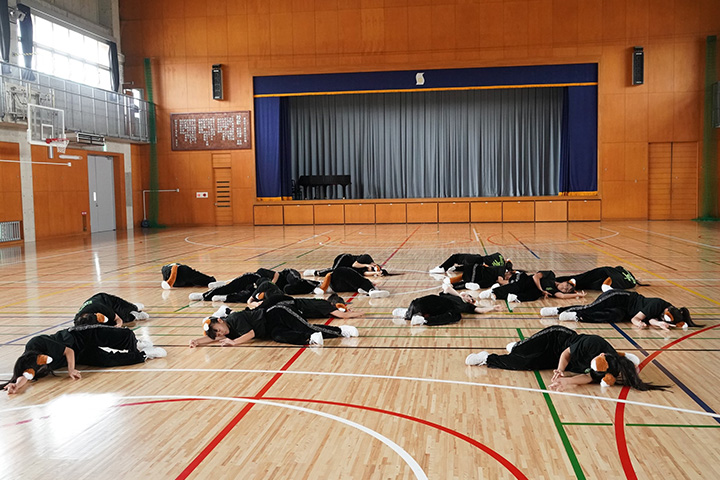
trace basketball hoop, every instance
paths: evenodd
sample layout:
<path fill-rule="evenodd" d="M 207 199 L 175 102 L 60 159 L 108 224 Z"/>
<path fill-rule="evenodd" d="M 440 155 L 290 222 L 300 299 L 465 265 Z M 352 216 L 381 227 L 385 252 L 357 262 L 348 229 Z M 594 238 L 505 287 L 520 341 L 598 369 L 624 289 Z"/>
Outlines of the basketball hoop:
<path fill-rule="evenodd" d="M 58 151 L 61 154 L 65 153 L 67 147 L 69 143 L 69 139 L 65 138 L 48 138 L 44 141 L 49 145 L 50 148 L 55 147 Z"/>

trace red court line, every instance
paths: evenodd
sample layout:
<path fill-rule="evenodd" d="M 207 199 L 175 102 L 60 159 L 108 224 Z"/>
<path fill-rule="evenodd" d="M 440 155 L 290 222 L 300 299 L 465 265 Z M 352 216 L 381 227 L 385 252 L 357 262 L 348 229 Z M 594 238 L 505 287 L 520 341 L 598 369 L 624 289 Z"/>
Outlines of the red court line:
<path fill-rule="evenodd" d="M 320 404 L 359 409 L 392 416 L 416 422 L 449 434 L 470 444 L 487 454 L 503 466 L 517 479 L 528 480 L 528 477 L 523 474 L 516 466 L 497 452 L 487 446 L 468 436 L 457 431 L 436 423 L 417 417 L 393 411 L 363 405 L 314 399 L 279 397 L 264 397 L 262 400 L 284 402 L 299 402 Z M 199 401 L 206 401 L 205 399 L 189 398 L 184 399 L 167 399 L 128 403 L 118 405 L 118 407 L 134 406 L 176 402 Z M 256 397 L 233 397 L 240 399 L 256 399 Z"/>
<path fill-rule="evenodd" d="M 618 403 L 616 406 L 615 418 L 614 425 L 615 423 L 616 444 L 623 469 L 628 480 L 637 480 L 637 475 L 632 464 L 625 434 L 625 423 L 624 419 L 625 407 L 626 403 Z M 640 371 L 662 352 L 679 343 L 687 339 L 706 331 L 720 327 L 720 325 L 712 325 L 677 339 L 662 347 L 644 359 L 639 366 Z M 618 398 L 621 400 L 626 400 L 631 387 L 625 386 L 622 389 Z"/>
<path fill-rule="evenodd" d="M 186 479 L 239 422 L 252 408 L 255 404 L 247 404 L 200 453 L 192 461 L 176 478 L 176 480 L 182 480 Z M 301 347 L 293 356 L 280 370 L 281 372 L 276 373 L 260 391 L 252 398 L 259 399 L 279 380 L 282 375 L 282 371 L 286 371 L 297 359 L 303 353 L 305 349 Z M 388 258 L 383 264 L 384 265 L 405 245 L 410 238 L 420 227 L 419 225 Z M 325 323 L 328 324 L 332 321 L 332 318 Z M 265 255 L 263 254 L 257 256 Z"/>

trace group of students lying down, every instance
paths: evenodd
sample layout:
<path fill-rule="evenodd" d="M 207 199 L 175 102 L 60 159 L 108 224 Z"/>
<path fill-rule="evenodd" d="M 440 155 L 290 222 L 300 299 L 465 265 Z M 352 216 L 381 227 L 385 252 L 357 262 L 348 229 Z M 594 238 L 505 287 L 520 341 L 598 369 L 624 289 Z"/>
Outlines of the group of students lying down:
<path fill-rule="evenodd" d="M 202 321 L 203 336 L 189 341 L 191 348 L 217 343 L 222 346 L 237 346 L 256 339 L 296 345 L 323 345 L 325 339 L 359 336 L 357 328 L 351 325 L 335 326 L 312 322 L 308 319 L 349 319 L 361 317 L 362 313 L 350 311 L 345 301 L 335 292 L 355 292 L 375 298 L 387 297 L 390 293 L 376 286 L 378 278 L 391 275 L 368 255 L 337 255 L 331 268 L 305 271 L 286 269 L 279 272 L 263 268 L 243 274 L 225 283 L 185 265 L 174 263 L 162 267 L 162 288 L 207 287 L 206 292 L 189 294 L 190 300 L 248 304 L 245 309 L 234 311 L 225 305 Z M 479 290 L 480 299 L 522 302 L 548 298 L 583 298 L 586 290 L 601 290 L 601 294 L 590 304 L 541 308 L 540 316 L 558 316 L 559 320 L 599 323 L 631 322 L 638 328 L 655 327 L 663 329 L 696 327 L 687 308 L 678 308 L 661 298 L 648 298 L 629 290 L 640 284 L 631 272 L 622 267 L 599 267 L 579 274 L 559 277 L 549 270 L 532 273 L 518 270 L 500 253 L 485 255 L 458 253 L 430 271 L 434 277 L 443 276 L 442 292 L 413 299 L 408 308 L 394 308 L 392 315 L 416 325 L 438 326 L 460 322 L 463 313 L 480 314 L 501 310 L 501 305 L 479 306 L 470 291 Z M 83 303 L 75 317 L 73 326 L 51 335 L 39 335 L 28 341 L 23 354 L 17 359 L 11 379 L 2 386 L 9 393 L 18 393 L 29 381 L 38 379 L 64 367 L 71 378 L 80 379 L 76 365 L 108 367 L 134 364 L 168 355 L 163 349 L 146 340 L 138 340 L 133 331 L 122 327 L 128 323 L 149 318 L 143 306 L 106 293 L 98 293 Z M 662 389 L 666 387 L 644 383 L 638 376 L 636 356 L 617 352 L 607 341 L 596 335 L 582 335 L 560 325 L 554 325 L 538 332 L 525 340 L 509 344 L 505 356 L 483 352 L 469 354 L 466 365 L 515 370 L 555 369 L 550 388 L 560 390 L 572 385 L 594 382 L 609 386 L 617 382 L 642 390 Z M 296 298 L 292 296 L 312 293 L 323 298 Z"/>

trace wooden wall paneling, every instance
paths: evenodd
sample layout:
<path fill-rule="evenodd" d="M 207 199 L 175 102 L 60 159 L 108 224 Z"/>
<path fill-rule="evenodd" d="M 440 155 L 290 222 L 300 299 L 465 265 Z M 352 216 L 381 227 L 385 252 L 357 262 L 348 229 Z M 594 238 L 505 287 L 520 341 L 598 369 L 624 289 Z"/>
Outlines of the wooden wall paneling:
<path fill-rule="evenodd" d="M 115 194 L 116 230 L 127 230 L 127 215 L 126 208 L 124 160 L 124 155 L 120 154 L 112 155 L 113 161 L 114 185 Z"/>
<path fill-rule="evenodd" d="M 207 29 L 207 54 L 210 58 L 211 64 L 216 62 L 211 57 L 223 57 L 228 55 L 228 32 L 227 19 L 225 15 L 208 16 L 206 25 Z M 208 68 L 208 82 L 210 78 L 210 71 Z M 209 2 L 209 4 L 217 4 L 220 2 Z"/>
<path fill-rule="evenodd" d="M 503 218 L 503 211 L 502 202 L 498 201 L 486 201 L 482 202 L 471 202 L 471 222 L 475 223 L 490 222 L 502 222 Z"/>
<path fill-rule="evenodd" d="M 342 204 L 320 204 L 313 206 L 314 220 L 314 224 L 345 224 L 344 207 Z"/>
<path fill-rule="evenodd" d="M 215 188 L 214 194 L 215 218 L 215 225 L 233 225 L 233 210 L 232 187 L 231 181 L 232 179 L 231 169 L 226 167 L 213 168 Z M 193 200 L 204 202 L 208 199 L 203 198 L 199 199 L 195 197 Z M 193 191 L 190 195 L 194 195 Z"/>
<path fill-rule="evenodd" d="M 2 193 L 0 208 L 0 221 L 15 221 L 23 219 L 22 204 L 22 191 L 20 175 L 20 163 L 0 162 L 0 193 Z M 19 144 L 15 143 L 0 142 L 0 159 L 7 160 L 14 160 L 19 161 Z"/>
<path fill-rule="evenodd" d="M 434 202 L 422 202 L 418 203 L 407 203 L 407 223 L 438 223 L 438 203 Z"/>
<path fill-rule="evenodd" d="M 441 223 L 467 223 L 470 219 L 470 206 L 469 202 L 440 202 L 438 205 L 438 221 Z"/>
<path fill-rule="evenodd" d="M 255 200 L 255 188 L 233 188 L 233 224 L 253 224 L 253 211 L 254 213 L 253 203 Z"/>
<path fill-rule="evenodd" d="M 648 176 L 649 180 L 648 199 L 648 219 L 653 220 L 669 219 L 671 216 L 671 187 L 672 145 L 669 143 L 652 143 L 649 145 Z"/>
<path fill-rule="evenodd" d="M 407 223 L 407 212 L 405 203 L 379 203 L 375 205 L 376 223 L 388 224 L 399 223 Z"/>
<path fill-rule="evenodd" d="M 530 222 L 534 221 L 535 208 L 533 201 L 502 201 L 503 215 L 503 222 Z"/>
<path fill-rule="evenodd" d="M 283 225 L 284 221 L 283 216 L 283 205 L 255 205 L 253 210 L 254 212 L 254 225 Z"/>
<path fill-rule="evenodd" d="M 282 208 L 284 209 L 284 225 L 312 225 L 314 222 L 313 205 L 286 205 Z"/>
<path fill-rule="evenodd" d="M 370 224 L 375 223 L 375 205 L 371 204 L 346 204 L 344 208 L 345 220 L 345 224 Z"/>
<path fill-rule="evenodd" d="M 535 201 L 535 221 L 540 222 L 546 222 L 567 221 L 568 217 L 567 206 L 568 201 L 562 200 L 552 200 L 548 201 Z"/>
<path fill-rule="evenodd" d="M 695 142 L 685 142 L 681 143 L 673 143 L 672 147 L 671 186 L 671 219 L 692 219 L 697 217 L 698 191 L 698 144 Z"/>
<path fill-rule="evenodd" d="M 568 200 L 568 221 L 601 221 L 601 207 L 602 203 L 601 200 Z"/>

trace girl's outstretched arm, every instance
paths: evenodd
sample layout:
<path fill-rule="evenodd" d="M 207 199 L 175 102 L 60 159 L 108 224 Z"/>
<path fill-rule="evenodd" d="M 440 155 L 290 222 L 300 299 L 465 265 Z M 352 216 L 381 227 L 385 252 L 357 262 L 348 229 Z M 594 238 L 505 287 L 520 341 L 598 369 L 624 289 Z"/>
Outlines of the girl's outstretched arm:
<path fill-rule="evenodd" d="M 189 345 L 190 348 L 193 348 L 204 345 L 207 345 L 216 341 L 206 336 L 202 336 L 204 337 L 201 337 L 190 340 Z"/>
<path fill-rule="evenodd" d="M 252 340 L 255 336 L 255 332 L 251 330 L 247 333 L 244 334 L 236 339 L 224 338 L 220 340 L 220 346 L 237 346 L 241 344 L 246 343 Z"/>

